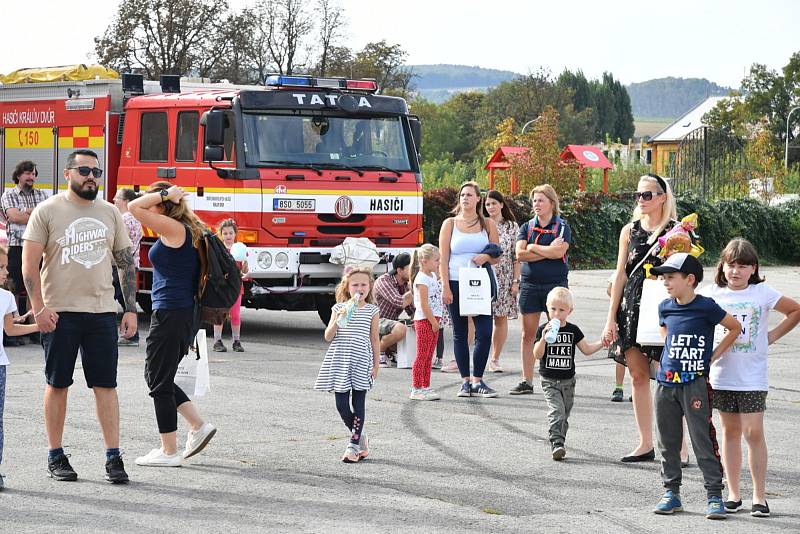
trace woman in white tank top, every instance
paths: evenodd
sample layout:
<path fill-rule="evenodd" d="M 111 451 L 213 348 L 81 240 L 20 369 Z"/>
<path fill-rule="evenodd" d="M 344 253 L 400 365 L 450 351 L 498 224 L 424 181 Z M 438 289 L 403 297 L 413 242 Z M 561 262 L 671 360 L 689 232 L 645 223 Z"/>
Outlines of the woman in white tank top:
<path fill-rule="evenodd" d="M 458 393 L 459 397 L 479 396 L 484 397 L 497 397 L 497 392 L 485 384 L 482 378 L 488 358 L 491 342 L 493 323 L 490 315 L 472 317 L 475 328 L 475 344 L 473 354 L 473 370 L 470 374 L 470 358 L 468 342 L 468 318 L 460 316 L 458 297 L 458 274 L 460 268 L 481 266 L 487 263 L 496 264 L 499 260 L 481 252 L 490 243 L 499 244 L 499 233 L 493 220 L 484 218 L 482 209 L 479 205 L 481 201 L 480 189 L 477 183 L 467 182 L 459 189 L 459 202 L 453 211 L 454 215 L 443 222 L 439 237 L 439 247 L 441 256 L 440 273 L 443 289 L 443 302 L 447 305 L 453 322 L 454 338 L 454 352 L 463 383 Z"/>

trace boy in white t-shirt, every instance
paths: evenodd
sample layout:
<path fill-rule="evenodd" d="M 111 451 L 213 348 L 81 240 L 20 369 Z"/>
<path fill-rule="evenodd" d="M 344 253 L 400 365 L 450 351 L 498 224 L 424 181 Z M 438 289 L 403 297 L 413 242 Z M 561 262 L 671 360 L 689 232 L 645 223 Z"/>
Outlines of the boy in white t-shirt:
<path fill-rule="evenodd" d="M 38 331 L 38 325 L 24 325 L 16 323 L 27 317 L 15 319 L 14 315 L 17 311 L 16 303 L 14 295 L 5 289 L 0 288 L 0 310 L 3 314 L 3 330 L 12 336 L 27 335 Z M 0 330 L 0 465 L 2 463 L 4 439 L 3 418 L 5 395 L 5 388 L 7 372 L 6 368 L 9 362 L 2 343 L 4 334 Z M 6 283 L 8 275 L 8 257 L 6 249 L 0 247 L 0 286 Z M 2 474 L 0 474 L 0 491 L 5 486 Z"/>
<path fill-rule="evenodd" d="M 438 394 L 430 389 L 432 358 L 439 337 L 440 323 L 443 313 L 442 288 L 437 274 L 440 262 L 440 254 L 438 248 L 431 244 L 425 244 L 415 251 L 412 264 L 413 296 L 415 310 L 414 321 L 417 344 L 416 356 L 412 369 L 412 388 L 409 399 L 416 400 L 436 400 L 440 398 Z"/>

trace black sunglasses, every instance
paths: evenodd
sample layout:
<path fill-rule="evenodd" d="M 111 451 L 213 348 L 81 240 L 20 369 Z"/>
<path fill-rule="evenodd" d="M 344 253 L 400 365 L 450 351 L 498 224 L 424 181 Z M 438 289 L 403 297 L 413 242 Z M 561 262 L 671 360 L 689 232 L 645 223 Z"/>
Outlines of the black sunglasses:
<path fill-rule="evenodd" d="M 639 199 L 643 199 L 645 201 L 649 201 L 653 199 L 654 195 L 659 196 L 666 193 L 660 192 L 645 191 L 643 192 L 634 192 L 634 199 L 638 201 Z"/>
<path fill-rule="evenodd" d="M 72 169 L 77 170 L 80 175 L 84 177 L 91 175 L 95 178 L 100 178 L 103 173 L 103 169 L 96 167 L 82 166 L 77 167 L 71 167 L 67 169 Z"/>

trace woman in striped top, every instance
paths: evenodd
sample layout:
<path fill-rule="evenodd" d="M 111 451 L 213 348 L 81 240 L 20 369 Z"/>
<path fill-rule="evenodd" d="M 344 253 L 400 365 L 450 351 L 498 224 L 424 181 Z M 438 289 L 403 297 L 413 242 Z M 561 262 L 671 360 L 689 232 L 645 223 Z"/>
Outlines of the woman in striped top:
<path fill-rule="evenodd" d="M 379 340 L 378 333 L 379 311 L 373 300 L 373 278 L 372 269 L 357 268 L 346 271 L 336 290 L 337 303 L 333 307 L 330 321 L 324 332 L 324 339 L 331 343 L 323 362 L 315 384 L 315 389 L 335 393 L 337 409 L 351 436 L 342 460 L 347 463 L 354 463 L 368 456 L 368 445 L 366 436 L 363 432 L 366 393 L 372 386 L 379 370 Z"/>

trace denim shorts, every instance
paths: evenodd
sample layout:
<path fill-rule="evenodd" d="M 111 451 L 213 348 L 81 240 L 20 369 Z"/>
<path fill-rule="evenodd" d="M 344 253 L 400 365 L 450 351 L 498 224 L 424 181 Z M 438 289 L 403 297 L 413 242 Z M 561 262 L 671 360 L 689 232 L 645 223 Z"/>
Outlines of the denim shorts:
<path fill-rule="evenodd" d="M 743 391 L 721 390 L 714 390 L 713 407 L 720 411 L 728 413 L 759 413 L 766 411 L 766 405 L 767 391 Z"/>
<path fill-rule="evenodd" d="M 117 386 L 118 336 L 115 313 L 60 312 L 56 328 L 53 332 L 41 334 L 45 357 L 45 373 L 47 384 L 57 388 L 65 388 L 72 385 L 75 365 L 79 349 L 87 387 L 115 388 Z"/>
<path fill-rule="evenodd" d="M 520 313 L 525 314 L 538 313 L 547 311 L 546 300 L 549 293 L 554 287 L 568 287 L 567 280 L 561 283 L 540 285 L 531 284 L 523 280 L 519 292 L 519 307 Z"/>

